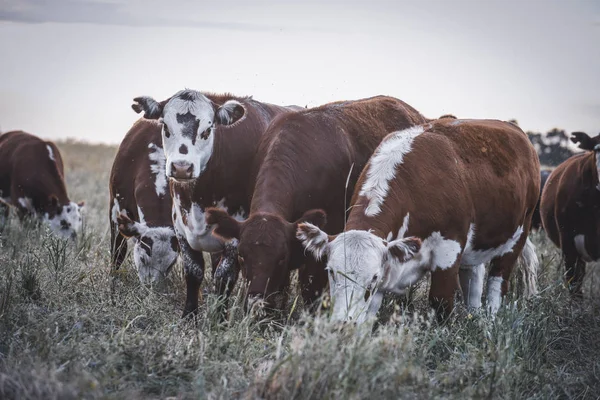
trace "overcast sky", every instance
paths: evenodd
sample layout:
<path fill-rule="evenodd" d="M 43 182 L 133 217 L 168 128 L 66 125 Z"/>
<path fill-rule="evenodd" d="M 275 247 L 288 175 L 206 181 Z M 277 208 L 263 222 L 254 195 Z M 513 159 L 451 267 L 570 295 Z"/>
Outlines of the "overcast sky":
<path fill-rule="evenodd" d="M 309 1 L 75 0 L 0 0 L 0 130 L 22 129 L 49 139 L 71 137 L 96 142 L 118 143 L 138 116 L 130 108 L 132 97 L 149 94 L 159 101 L 186 87 L 206 91 L 226 91 L 278 104 L 318 105 L 330 101 L 384 94 L 398 97 L 432 118 L 449 112 L 464 118 L 517 119 L 524 130 L 546 131 L 556 126 L 568 131 L 583 130 L 593 134 L 600 133 L 600 0 L 558 0 L 320 1 Z"/>

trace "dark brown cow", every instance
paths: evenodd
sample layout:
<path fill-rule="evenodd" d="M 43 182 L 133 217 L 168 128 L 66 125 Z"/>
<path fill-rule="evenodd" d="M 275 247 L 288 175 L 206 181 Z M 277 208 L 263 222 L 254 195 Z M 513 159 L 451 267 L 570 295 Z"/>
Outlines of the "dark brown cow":
<path fill-rule="evenodd" d="M 431 270 L 430 302 L 444 318 L 452 308 L 455 292 L 459 287 L 459 277 L 467 306 L 480 308 L 486 262 L 491 261 L 487 289 L 487 304 L 492 313 L 496 312 L 506 291 L 512 269 L 527 242 L 524 255 L 532 276 L 536 275 L 537 259 L 533 246 L 527 239 L 532 216 L 539 194 L 539 160 L 524 131 L 509 123 L 490 120 L 462 120 L 442 119 L 427 124 L 391 134 L 382 142 L 363 171 L 355 190 L 350 213 L 344 233 L 331 237 L 313 224 L 300 224 L 297 234 L 306 249 L 319 258 L 326 257 L 334 319 L 362 322 L 375 314 L 380 304 L 382 290 L 401 294 Z M 535 291 L 534 280 L 529 290 Z M 369 296 L 377 288 L 377 296 Z"/>
<path fill-rule="evenodd" d="M 111 172 L 109 186 L 110 191 L 109 216 L 111 228 L 112 269 L 118 269 L 122 263 L 127 251 L 127 238 L 133 238 L 134 246 L 133 255 L 139 278 L 142 283 L 158 282 L 169 273 L 178 256 L 178 245 L 171 219 L 172 202 L 165 172 L 165 158 L 162 146 L 161 124 L 156 121 L 140 119 L 131 128 L 121 143 L 115 158 Z"/>
<path fill-rule="evenodd" d="M 541 182 L 540 191 L 540 197 L 536 206 L 532 219 L 531 230 L 534 231 L 538 231 L 542 226 L 540 213 L 541 195 L 546 182 L 552 171 L 544 169 L 545 170 L 541 170 L 541 174 L 540 178 Z"/>
<path fill-rule="evenodd" d="M 212 227 L 206 224 L 204 213 L 206 207 L 218 205 L 240 219 L 248 209 L 254 183 L 251 166 L 261 136 L 272 119 L 281 114 L 301 107 L 283 107 L 256 101 L 249 97 L 238 97 L 228 94 L 220 95 L 189 90 L 184 90 L 159 103 L 148 97 L 136 98 L 133 107 L 136 112 L 144 111 L 146 118 L 159 119 L 163 127 L 162 134 L 166 160 L 166 173 L 170 180 L 170 189 L 174 203 L 172 216 L 185 271 L 187 294 L 184 316 L 198 311 L 198 292 L 203 279 L 205 265 L 202 252 L 222 253 L 234 259 L 223 260 L 219 271 L 214 266 L 217 259 L 213 257 L 213 274 L 228 281 L 215 283 L 221 294 L 228 294 L 235 283 L 239 269 L 235 252 L 211 235 Z"/>
<path fill-rule="evenodd" d="M 599 180 L 600 158 L 600 135 L 592 138 L 581 132 L 575 132 L 570 139 L 586 152 L 574 155 L 558 166 L 550 175 L 543 191 L 540 209 L 543 227 L 551 241 L 562 250 L 566 271 L 566 277 L 570 292 L 575 298 L 583 297 L 582 284 L 585 273 L 585 263 L 600 260 L 600 184 Z"/>
<path fill-rule="evenodd" d="M 249 293 L 250 304 L 257 300 L 271 309 L 280 309 L 284 306 L 290 271 L 305 265 L 299 272 L 304 302 L 309 306 L 320 295 L 327 282 L 327 276 L 323 269 L 323 264 L 305 255 L 294 233 L 298 223 L 308 221 L 325 227 L 328 232 L 335 233 L 342 231 L 345 219 L 345 209 L 361 170 L 378 144 L 387 133 L 425 122 L 425 118 L 409 105 L 395 98 L 380 96 L 356 101 L 337 102 L 283 116 L 270 125 L 261 143 L 258 155 L 258 174 L 248 218 L 245 222 L 236 221 L 225 213 L 212 209 L 207 217 L 208 224 L 219 224 L 214 233 L 229 238 L 239 238 L 239 256 L 244 265 L 245 275 L 250 282 Z M 322 211 L 306 212 L 314 208 L 321 208 L 329 214 L 327 224 Z"/>
<path fill-rule="evenodd" d="M 44 141 L 33 135 L 20 131 L 12 131 L 0 135 L 0 199 L 2 204 L 16 207 L 20 220 L 27 216 L 35 216 L 47 224 L 54 233 L 62 237 L 75 238 L 82 227 L 81 209 L 84 202 L 77 204 L 69 200 L 64 180 L 64 169 L 61 155 L 55 144 L 49 141 Z M 6 216 L 6 211 L 0 214 Z"/>

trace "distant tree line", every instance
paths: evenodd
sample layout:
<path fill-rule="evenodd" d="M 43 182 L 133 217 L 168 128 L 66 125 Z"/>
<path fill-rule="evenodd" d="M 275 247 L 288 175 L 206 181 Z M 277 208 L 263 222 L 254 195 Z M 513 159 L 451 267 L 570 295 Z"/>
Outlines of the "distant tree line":
<path fill-rule="evenodd" d="M 569 146 L 570 140 L 570 136 L 566 131 L 555 128 L 545 134 L 536 132 L 527 132 L 528 137 L 536 150 L 540 159 L 540 163 L 544 166 L 549 166 L 553 167 L 557 166 L 568 158 L 578 152 Z M 510 120 L 510 122 L 518 126 L 518 122 L 515 120 Z"/>

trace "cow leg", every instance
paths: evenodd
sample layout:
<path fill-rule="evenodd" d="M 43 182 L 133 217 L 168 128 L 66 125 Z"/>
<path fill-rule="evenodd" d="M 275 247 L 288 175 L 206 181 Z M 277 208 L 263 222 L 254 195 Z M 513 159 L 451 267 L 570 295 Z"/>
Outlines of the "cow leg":
<path fill-rule="evenodd" d="M 223 252 L 219 253 L 220 257 L 216 260 L 212 258 L 213 266 L 213 281 L 215 286 L 215 290 L 221 300 L 220 305 L 221 309 L 220 314 L 222 318 L 226 318 L 226 311 L 228 307 L 229 298 L 237 281 L 239 275 L 240 267 L 238 260 L 237 245 L 237 241 L 231 241 L 225 244 Z"/>
<path fill-rule="evenodd" d="M 305 306 L 309 308 L 314 313 L 318 308 L 318 304 L 315 304 L 322 294 L 324 289 L 327 287 L 328 281 L 327 273 L 323 262 L 319 262 L 312 259 L 308 259 L 303 267 L 300 268 L 299 273 L 299 279 L 301 287 L 301 292 Z"/>
<path fill-rule="evenodd" d="M 119 269 L 125 258 L 127 251 L 127 239 L 122 236 L 119 232 L 117 227 L 113 226 L 111 230 L 111 273 Z"/>
<path fill-rule="evenodd" d="M 572 298 L 578 300 L 583 299 L 583 293 L 582 289 L 586 263 L 580 257 L 575 249 L 567 249 L 568 253 L 564 252 L 566 275 L 566 281 Z"/>
<path fill-rule="evenodd" d="M 437 269 L 431 273 L 431 285 L 429 295 L 429 301 L 430 305 L 436 312 L 438 322 L 444 322 L 450 315 L 454 306 L 454 298 L 456 293 L 459 288 L 458 272 L 460 263 L 460 257 L 451 268 L 445 269 Z"/>
<path fill-rule="evenodd" d="M 182 317 L 194 316 L 198 314 L 199 291 L 204 276 L 205 264 L 202 252 L 192 249 L 189 245 L 186 239 L 178 235 L 178 239 L 180 247 L 180 255 L 183 261 L 184 274 L 186 283 L 186 300 Z"/>
<path fill-rule="evenodd" d="M 479 309 L 482 304 L 482 296 L 485 271 L 485 264 L 481 264 L 477 265 L 461 265 L 459 269 L 459 276 L 461 291 L 462 289 L 463 300 L 466 306 L 470 309 Z"/>
<path fill-rule="evenodd" d="M 510 276 L 527 240 L 528 230 L 525 230 L 518 241 L 510 252 L 491 260 L 491 265 L 487 283 L 487 293 L 486 300 L 487 308 L 493 316 L 496 314 L 500 307 L 502 298 L 508 293 Z"/>

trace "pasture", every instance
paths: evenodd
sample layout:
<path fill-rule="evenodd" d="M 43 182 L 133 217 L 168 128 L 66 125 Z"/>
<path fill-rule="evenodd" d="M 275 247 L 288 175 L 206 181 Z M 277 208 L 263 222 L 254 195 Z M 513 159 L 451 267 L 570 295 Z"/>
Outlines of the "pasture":
<path fill-rule="evenodd" d="M 561 398 L 594 399 L 600 395 L 600 268 L 588 268 L 585 286 L 587 294 L 583 304 L 571 302 L 563 283 L 559 252 L 542 233 L 531 234 L 540 259 L 539 295 L 527 301 L 509 295 L 494 322 L 482 314 L 470 314 L 460 305 L 449 322 L 440 327 L 426 310 L 425 284 L 420 285 L 406 312 L 393 312 L 389 323 L 371 333 L 352 326 L 331 324 L 325 315 L 315 317 L 304 314 L 296 292 L 290 295 L 286 325 L 262 322 L 243 315 L 241 287 L 236 288 L 232 309 L 225 323 L 218 323 L 216 298 L 210 294 L 210 279 L 206 280 L 197 323 L 180 319 L 185 292 L 181 269 L 178 265 L 163 288 L 148 288 L 140 285 L 130 257 L 116 277 L 109 277 L 108 178 L 116 148 L 72 142 L 57 142 L 65 161 L 67 187 L 73 201 L 86 200 L 85 233 L 76 246 L 71 246 L 38 227 L 22 227 L 14 216 L 0 232 L 0 399 L 55 399 L 104 398 L 108 399 L 221 398 L 315 399 L 326 398 Z"/>

